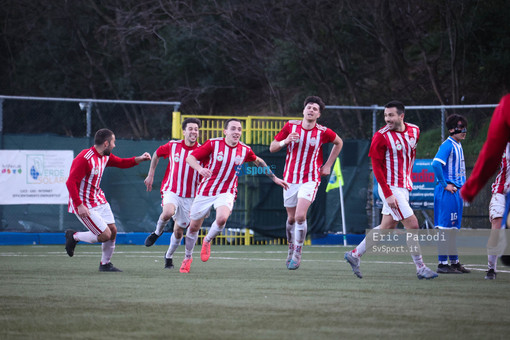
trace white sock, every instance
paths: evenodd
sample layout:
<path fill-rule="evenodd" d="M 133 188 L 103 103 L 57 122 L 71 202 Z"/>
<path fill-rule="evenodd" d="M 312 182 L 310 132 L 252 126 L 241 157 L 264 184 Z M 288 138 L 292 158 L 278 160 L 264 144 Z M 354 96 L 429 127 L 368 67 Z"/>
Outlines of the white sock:
<path fill-rule="evenodd" d="M 415 263 L 417 269 L 419 269 L 425 266 L 424 262 L 423 261 L 422 255 L 412 255 L 413 262 Z"/>
<path fill-rule="evenodd" d="M 185 247 L 185 258 L 191 258 L 193 253 L 193 250 L 197 240 L 198 236 L 198 231 L 193 233 L 189 232 L 186 234 Z"/>
<path fill-rule="evenodd" d="M 89 231 L 85 232 L 76 232 L 73 236 L 76 241 L 81 241 L 89 243 L 97 243 L 98 241 L 98 239 L 96 235 Z"/>
<path fill-rule="evenodd" d="M 307 231 L 307 222 L 305 221 L 302 223 L 296 222 L 295 230 L 294 234 L 295 242 L 296 246 L 302 246 L 306 237 Z"/>
<path fill-rule="evenodd" d="M 492 270 L 496 271 L 497 261 L 497 255 L 488 255 L 488 269 L 494 269 Z"/>
<path fill-rule="evenodd" d="M 168 249 L 165 257 L 169 259 L 173 257 L 173 254 L 176 250 L 180 244 L 182 240 L 182 237 L 178 239 L 175 237 L 175 233 L 172 233 L 170 243 L 170 245 Z"/>
<path fill-rule="evenodd" d="M 360 258 L 366 251 L 366 237 L 365 237 L 356 248 L 352 251 L 352 255 L 356 258 Z M 374 227 L 373 230 L 378 229 L 380 229 L 380 225 Z"/>
<path fill-rule="evenodd" d="M 102 253 L 101 264 L 105 264 L 109 263 L 113 254 L 115 247 L 115 240 L 108 240 L 110 241 L 103 242 L 102 245 Z"/>
<path fill-rule="evenodd" d="M 163 220 L 162 221 L 161 216 L 158 220 L 156 227 L 155 233 L 159 236 L 163 233 L 164 228 L 165 228 L 169 221 L 170 220 Z"/>
<path fill-rule="evenodd" d="M 225 226 L 226 225 L 220 226 L 218 226 L 216 222 L 217 221 L 214 221 L 211 226 L 207 235 L 205 236 L 204 240 L 208 242 L 212 242 L 210 241 L 216 237 L 216 236 L 222 232 Z"/>
<path fill-rule="evenodd" d="M 289 244 L 294 243 L 294 232 L 295 224 L 296 223 L 290 224 L 287 219 L 286 224 L 286 234 L 287 240 Z"/>

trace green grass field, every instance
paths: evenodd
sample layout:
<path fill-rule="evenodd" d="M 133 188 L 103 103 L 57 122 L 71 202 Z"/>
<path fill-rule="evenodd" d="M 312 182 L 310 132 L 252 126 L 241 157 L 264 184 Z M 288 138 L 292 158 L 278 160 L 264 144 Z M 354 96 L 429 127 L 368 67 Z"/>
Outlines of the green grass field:
<path fill-rule="evenodd" d="M 500 265 L 497 280 L 491 281 L 484 280 L 486 256 L 465 256 L 462 260 L 473 272 L 469 274 L 442 276 L 433 280 L 418 280 L 410 257 L 364 255 L 362 261 L 363 280 L 357 279 L 343 259 L 344 247 L 305 247 L 301 267 L 294 272 L 285 268 L 286 246 L 213 246 L 210 261 L 201 263 L 198 245 L 190 274 L 180 274 L 178 270 L 183 257 L 184 247 L 180 247 L 174 257 L 176 267 L 172 270 L 164 269 L 163 257 L 167 246 L 117 246 L 112 262 L 125 272 L 119 273 L 99 273 L 100 246 L 79 244 L 73 259 L 67 256 L 63 246 L 0 246 L 0 339 L 274 339 L 333 339 L 356 338 L 429 339 L 455 338 L 470 339 L 507 338 L 510 331 L 510 268 Z M 427 255 L 426 262 L 435 269 L 435 258 Z"/>

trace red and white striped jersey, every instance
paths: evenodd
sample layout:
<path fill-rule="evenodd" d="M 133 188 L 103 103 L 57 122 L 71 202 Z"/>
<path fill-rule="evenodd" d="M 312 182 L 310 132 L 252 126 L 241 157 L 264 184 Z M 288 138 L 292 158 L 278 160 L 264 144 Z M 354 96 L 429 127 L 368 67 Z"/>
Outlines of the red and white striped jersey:
<path fill-rule="evenodd" d="M 66 185 L 69 192 L 69 199 L 68 210 L 71 214 L 77 212 L 77 207 L 83 203 L 89 209 L 99 205 L 107 203 L 104 193 L 100 187 L 100 184 L 105 167 L 129 168 L 137 165 L 135 157 L 129 158 L 120 158 L 112 154 L 108 156 L 100 155 L 94 146 L 81 151 L 72 163 L 69 176 Z"/>
<path fill-rule="evenodd" d="M 212 173 L 211 178 L 203 178 L 200 183 L 198 188 L 197 195 L 206 196 L 215 196 L 224 193 L 228 193 L 237 194 L 238 178 L 236 171 L 237 167 L 244 163 L 255 161 L 257 157 L 250 147 L 240 141 L 234 148 L 225 143 L 225 138 L 215 138 L 209 140 L 203 145 L 194 150 L 192 154 L 197 160 L 208 164 L 206 166 Z"/>
<path fill-rule="evenodd" d="M 509 174 L 510 170 L 510 143 L 507 143 L 505 150 L 503 154 L 499 171 L 493 184 L 492 185 L 492 193 L 507 194 L 510 187 L 510 178 Z"/>
<path fill-rule="evenodd" d="M 293 120 L 286 123 L 280 132 L 273 138 L 277 141 L 283 141 L 287 136 L 293 132 L 297 132 L 300 136 L 298 142 L 293 142 L 288 145 L 283 179 L 288 183 L 297 184 L 305 183 L 311 181 L 320 182 L 320 168 L 323 164 L 323 158 L 322 145 L 334 141 L 336 137 L 336 133 L 330 129 L 318 124 L 315 125 L 312 129 L 308 130 L 302 127 L 302 121 Z"/>
<path fill-rule="evenodd" d="M 187 146 L 184 140 L 173 140 L 161 146 L 156 150 L 157 157 L 167 158 L 169 160 L 161 187 L 161 194 L 168 190 L 181 197 L 191 198 L 195 197 L 196 190 L 199 182 L 199 175 L 197 171 L 192 168 L 187 164 L 186 159 L 191 152 L 201 145 L 196 143 L 191 147 Z"/>
<path fill-rule="evenodd" d="M 413 184 L 411 178 L 412 170 L 416 154 L 416 149 L 420 133 L 419 127 L 413 124 L 408 123 L 404 123 L 405 129 L 403 132 L 393 131 L 386 126 L 380 129 L 373 137 L 369 153 L 372 160 L 374 174 L 386 197 L 392 196 L 390 186 L 400 187 L 411 191 Z"/>

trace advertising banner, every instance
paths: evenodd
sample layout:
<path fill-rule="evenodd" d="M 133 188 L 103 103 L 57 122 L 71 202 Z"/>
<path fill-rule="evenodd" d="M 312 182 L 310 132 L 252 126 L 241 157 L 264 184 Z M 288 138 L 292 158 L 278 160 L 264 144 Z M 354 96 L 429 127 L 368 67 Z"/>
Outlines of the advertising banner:
<path fill-rule="evenodd" d="M 25 204 L 68 204 L 68 192 L 65 183 L 69 175 L 69 172 L 74 155 L 72 150 L 0 150 L 0 204 L 4 205 Z"/>

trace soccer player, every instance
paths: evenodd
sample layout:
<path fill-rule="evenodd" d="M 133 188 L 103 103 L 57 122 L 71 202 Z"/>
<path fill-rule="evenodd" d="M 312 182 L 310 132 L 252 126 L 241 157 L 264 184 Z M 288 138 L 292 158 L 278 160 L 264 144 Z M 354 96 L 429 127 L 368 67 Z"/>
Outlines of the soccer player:
<path fill-rule="evenodd" d="M 199 119 L 195 118 L 187 118 L 182 123 L 184 140 L 172 140 L 165 144 L 160 146 L 153 154 L 148 174 L 144 182 L 147 188 L 147 191 L 151 191 L 156 167 L 160 158 L 168 158 L 168 162 L 164 178 L 161 185 L 162 205 L 162 212 L 157 222 L 155 231 L 148 236 L 145 241 L 145 246 L 149 247 L 153 245 L 162 233 L 169 220 L 173 218 L 175 223 L 171 237 L 169 247 L 165 255 L 165 268 L 171 269 L 174 268 L 173 261 L 173 254 L 181 243 L 183 235 L 183 231 L 189 226 L 190 220 L 189 214 L 191 205 L 195 196 L 199 181 L 199 177 L 198 172 L 189 167 L 186 161 L 187 156 L 200 145 L 197 141 L 201 123 Z"/>
<path fill-rule="evenodd" d="M 66 243 L 65 248 L 68 255 L 72 258 L 77 242 L 82 241 L 89 243 L 102 242 L 102 255 L 98 271 L 109 272 L 121 272 L 110 261 L 114 251 L 117 231 L 113 214 L 104 194 L 100 187 L 101 178 L 106 167 L 129 168 L 151 159 L 150 154 L 146 152 L 140 156 L 129 158 L 120 158 L 111 153 L 115 145 L 115 134 L 109 129 L 99 129 L 95 135 L 95 145 L 88 149 L 81 151 L 72 163 L 69 176 L 66 185 L 69 192 L 69 200 L 68 211 L 75 214 L 80 221 L 89 231 L 79 232 L 69 229 L 65 233 Z"/>
<path fill-rule="evenodd" d="M 465 139 L 467 130 L 467 120 L 463 116 L 456 114 L 448 116 L 445 123 L 450 135 L 441 145 L 433 160 L 432 164 L 437 182 L 434 194 L 434 216 L 435 228 L 449 230 L 446 234 L 448 238 L 447 242 L 449 246 L 450 255 L 445 255 L 441 245 L 438 246 L 438 263 L 437 273 L 445 274 L 456 273 L 454 274 L 467 273 L 471 273 L 459 261 L 458 255 L 455 248 L 455 236 L 454 231 L 461 228 L 462 215 L 463 211 L 463 202 L 458 191 L 464 184 L 466 180 L 466 173 L 464 157 L 461 141 Z M 448 264 L 448 257 L 449 257 L 451 265 Z"/>
<path fill-rule="evenodd" d="M 472 172 L 465 184 L 461 189 L 461 197 L 468 202 L 472 202 L 474 198 L 483 187 L 488 180 L 495 172 L 500 162 L 506 146 L 510 139 L 510 93 L 503 97 L 493 113 L 486 140 L 479 155 Z M 506 254 L 500 257 L 504 265 L 510 265 L 510 255 Z"/>
<path fill-rule="evenodd" d="M 192 256 L 194 247 L 198 236 L 198 232 L 211 207 L 214 206 L 216 213 L 216 217 L 203 241 L 201 252 L 201 260 L 206 262 L 210 256 L 211 242 L 224 228 L 233 208 L 237 193 L 238 179 L 235 171 L 245 162 L 254 162 L 257 166 L 267 168 L 266 173 L 276 184 L 288 189 L 288 184 L 275 176 L 261 157 L 256 156 L 250 147 L 240 141 L 242 130 L 241 122 L 237 119 L 228 119 L 224 125 L 224 138 L 216 138 L 208 140 L 189 155 L 185 161 L 202 176 L 190 213 L 191 220 L 186 237 L 185 246 L 185 256 L 180 269 L 180 273 L 189 273 L 191 264 L 193 260 Z M 207 163 L 205 167 L 201 165 L 200 161 Z"/>
<path fill-rule="evenodd" d="M 499 230 L 505 228 L 505 222 L 502 220 L 505 213 L 506 199 L 506 195 L 508 194 L 510 186 L 510 178 L 509 174 L 510 168 L 510 143 L 508 143 L 502 157 L 500 169 L 491 188 L 492 195 L 489 207 L 489 219 L 491 223 L 491 230 Z M 488 253 L 488 270 L 486 273 L 485 279 L 491 280 L 496 279 L 497 271 L 497 255 L 493 253 Z M 499 233 L 497 232 L 491 235 L 488 245 L 492 248 L 496 246 L 499 238 Z"/>
<path fill-rule="evenodd" d="M 406 229 L 419 229 L 418 221 L 409 203 L 409 193 L 412 189 L 411 173 L 416 155 L 416 148 L 420 133 L 419 126 L 404 122 L 405 108 L 400 101 L 391 101 L 385 105 L 384 115 L 386 126 L 380 129 L 373 137 L 369 153 L 372 163 L 373 171 L 378 183 L 378 191 L 383 203 L 381 224 L 373 229 L 394 229 L 400 221 Z M 360 268 L 360 258 L 366 251 L 366 238 L 353 250 L 345 253 L 344 258 L 351 266 L 355 275 L 361 279 L 362 275 Z M 413 253 L 412 257 L 416 267 L 418 279 L 433 279 L 439 275 L 431 270 L 424 264 L 421 254 Z"/>
<path fill-rule="evenodd" d="M 289 189 L 283 190 L 284 204 L 287 212 L 286 233 L 288 244 L 288 254 L 286 262 L 287 268 L 291 270 L 298 269 L 301 261 L 303 244 L 307 233 L 307 211 L 314 200 L 321 181 L 321 176 L 330 175 L 331 169 L 343 146 L 343 141 L 334 131 L 316 123 L 325 107 L 323 100 L 316 96 L 308 96 L 304 102 L 303 117 L 301 121 L 288 121 L 275 137 L 270 146 L 270 152 L 276 152 L 287 146 L 286 160 L 283 179 L 289 183 Z M 333 143 L 333 147 L 327 161 L 323 164 L 322 144 Z"/>

